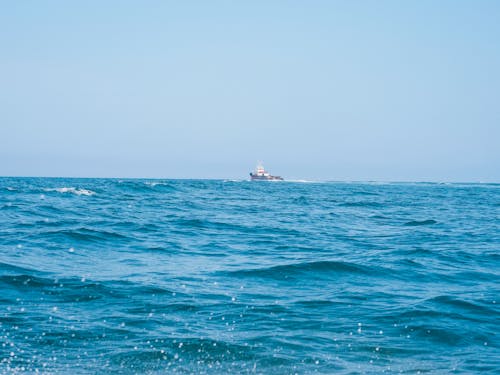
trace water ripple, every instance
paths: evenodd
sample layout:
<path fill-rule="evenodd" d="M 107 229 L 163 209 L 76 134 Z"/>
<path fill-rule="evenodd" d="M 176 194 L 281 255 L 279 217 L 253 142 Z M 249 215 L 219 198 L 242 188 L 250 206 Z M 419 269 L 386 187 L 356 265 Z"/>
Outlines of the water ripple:
<path fill-rule="evenodd" d="M 68 374 L 197 373 L 201 374 L 244 373 L 300 374 L 317 373 L 457 373 L 500 372 L 500 342 L 498 334 L 500 282 L 498 246 L 500 239 L 500 190 L 496 184 L 368 183 L 253 183 L 246 181 L 1 178 L 0 189 L 0 374 L 23 373 Z"/>

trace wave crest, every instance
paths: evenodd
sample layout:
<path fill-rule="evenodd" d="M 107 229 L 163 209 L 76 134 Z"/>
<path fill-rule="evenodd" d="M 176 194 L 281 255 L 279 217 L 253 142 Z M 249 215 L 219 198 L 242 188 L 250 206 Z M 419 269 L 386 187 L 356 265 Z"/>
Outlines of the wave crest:
<path fill-rule="evenodd" d="M 294 278 L 303 274 L 320 276 L 319 275 L 337 274 L 340 273 L 372 275 L 376 273 L 374 270 L 365 266 L 353 263 L 338 261 L 325 261 L 320 261 L 296 263 L 282 265 L 278 265 L 264 268 L 250 269 L 246 269 L 226 272 L 227 275 L 239 277 L 258 277 L 278 279 L 285 279 Z"/>
<path fill-rule="evenodd" d="M 59 188 L 47 188 L 43 190 L 49 192 L 53 191 L 61 193 L 72 193 L 70 194 L 89 196 L 96 194 L 94 191 L 86 189 L 81 188 L 69 187 L 63 187 Z"/>

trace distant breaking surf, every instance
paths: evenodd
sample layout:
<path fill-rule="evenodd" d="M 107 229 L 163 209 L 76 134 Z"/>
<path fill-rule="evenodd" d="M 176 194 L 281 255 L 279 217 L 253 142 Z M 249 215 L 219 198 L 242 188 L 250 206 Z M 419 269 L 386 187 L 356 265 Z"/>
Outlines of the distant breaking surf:
<path fill-rule="evenodd" d="M 71 193 L 77 195 L 81 195 L 90 196 L 96 194 L 93 190 L 83 189 L 71 187 L 62 187 L 60 188 L 47 188 L 43 190 L 48 192 L 52 191 L 55 191 L 61 193 Z"/>

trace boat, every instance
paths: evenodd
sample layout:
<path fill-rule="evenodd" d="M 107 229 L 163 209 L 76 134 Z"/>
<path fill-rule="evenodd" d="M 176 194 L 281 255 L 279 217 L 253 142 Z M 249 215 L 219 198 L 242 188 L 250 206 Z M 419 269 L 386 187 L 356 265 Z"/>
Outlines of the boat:
<path fill-rule="evenodd" d="M 263 164 L 259 162 L 256 167 L 255 171 L 250 173 L 250 179 L 253 181 L 283 181 L 284 179 L 280 176 L 275 176 L 271 175 L 264 169 Z"/>

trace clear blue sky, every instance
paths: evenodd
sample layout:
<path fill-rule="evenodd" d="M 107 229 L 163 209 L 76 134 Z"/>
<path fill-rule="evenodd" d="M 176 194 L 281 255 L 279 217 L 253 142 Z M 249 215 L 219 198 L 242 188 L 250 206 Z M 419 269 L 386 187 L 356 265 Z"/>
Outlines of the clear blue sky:
<path fill-rule="evenodd" d="M 0 175 L 192 178 L 246 178 L 258 159 L 273 173 L 296 179 L 367 180 L 500 181 L 500 1 L 452 0 L 374 1 L 90 1 L 3 1 L 0 13 Z"/>

